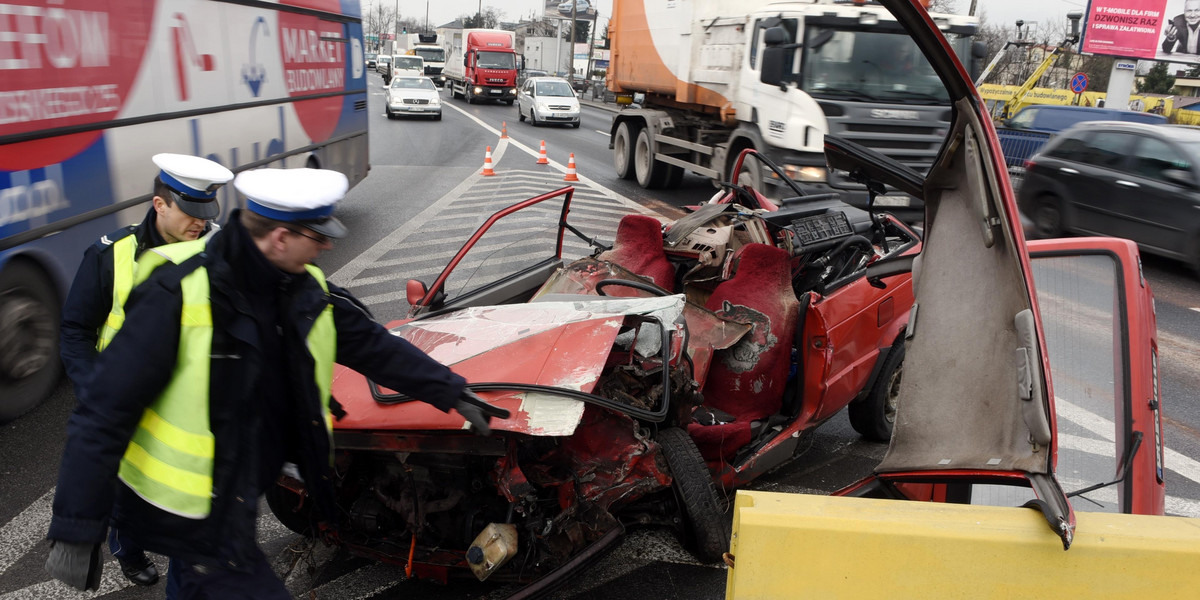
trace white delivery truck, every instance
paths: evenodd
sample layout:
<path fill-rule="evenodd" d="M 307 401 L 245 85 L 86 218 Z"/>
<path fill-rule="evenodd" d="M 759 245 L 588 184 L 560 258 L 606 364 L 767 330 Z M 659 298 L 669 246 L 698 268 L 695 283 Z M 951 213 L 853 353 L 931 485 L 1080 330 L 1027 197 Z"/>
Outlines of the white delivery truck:
<path fill-rule="evenodd" d="M 634 93 L 644 97 L 639 106 L 622 109 L 611 126 L 610 139 L 616 173 L 647 188 L 675 187 L 687 170 L 717 180 L 731 180 L 738 153 L 752 147 L 781 165 L 798 183 L 815 192 L 839 192 L 844 200 L 862 208 L 868 202 L 865 188 L 825 169 L 822 140 L 827 133 L 855 141 L 925 173 L 949 127 L 950 105 L 941 82 L 908 36 L 884 7 L 869 1 L 807 0 L 778 1 L 768 0 L 615 0 L 610 30 L 611 54 L 607 83 L 620 102 L 631 102 Z M 936 14 L 931 16 L 965 65 L 985 54 L 971 39 L 979 24 L 975 17 Z M 921 218 L 922 202 L 890 190 L 878 203 L 905 219 Z M 748 165 L 743 175 L 759 185 L 763 176 L 756 165 Z M 769 53 L 780 60 L 766 60 Z"/>
<path fill-rule="evenodd" d="M 399 41 L 400 52 L 409 55 L 419 56 L 423 62 L 424 75 L 431 78 L 439 87 L 445 84 L 444 70 L 446 61 L 446 50 L 439 44 L 438 35 L 433 33 L 429 34 L 402 34 Z"/>

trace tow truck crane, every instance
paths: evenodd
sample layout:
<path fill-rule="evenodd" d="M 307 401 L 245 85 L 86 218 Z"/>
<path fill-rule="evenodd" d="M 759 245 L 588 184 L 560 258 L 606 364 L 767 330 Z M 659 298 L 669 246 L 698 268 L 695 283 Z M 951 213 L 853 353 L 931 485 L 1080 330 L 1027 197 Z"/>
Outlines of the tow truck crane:
<path fill-rule="evenodd" d="M 1071 12 L 1067 16 L 1071 24 L 1070 32 L 1061 43 L 1050 51 L 1034 71 L 1003 105 L 997 120 L 1002 121 L 1012 117 L 1021 100 L 1035 85 L 1061 52 L 1068 51 L 1079 41 L 1079 22 L 1083 15 L 1079 12 Z M 998 62 L 1007 52 L 1010 47 L 1015 46 L 1025 47 L 1033 43 L 1029 40 L 1019 39 L 1014 41 L 1010 40 L 1005 45 L 979 76 L 975 83 L 976 87 L 980 86 Z M 1016 24 L 1018 29 L 1025 23 L 1019 20 Z"/>

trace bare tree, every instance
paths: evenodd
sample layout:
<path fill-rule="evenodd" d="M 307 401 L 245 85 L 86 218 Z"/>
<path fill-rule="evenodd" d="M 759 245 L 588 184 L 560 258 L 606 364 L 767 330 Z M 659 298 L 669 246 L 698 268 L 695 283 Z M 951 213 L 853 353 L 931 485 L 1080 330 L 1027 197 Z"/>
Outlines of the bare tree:
<path fill-rule="evenodd" d="M 385 35 L 393 33 L 395 14 L 394 8 L 389 6 L 376 5 L 370 6 L 364 14 L 363 24 L 364 34 L 367 36 L 374 36 L 382 47 Z"/>
<path fill-rule="evenodd" d="M 462 15 L 458 18 L 463 22 L 464 28 L 484 28 L 493 29 L 498 27 L 500 23 L 504 13 L 494 7 L 489 7 L 484 9 L 481 13 L 466 15 Z"/>

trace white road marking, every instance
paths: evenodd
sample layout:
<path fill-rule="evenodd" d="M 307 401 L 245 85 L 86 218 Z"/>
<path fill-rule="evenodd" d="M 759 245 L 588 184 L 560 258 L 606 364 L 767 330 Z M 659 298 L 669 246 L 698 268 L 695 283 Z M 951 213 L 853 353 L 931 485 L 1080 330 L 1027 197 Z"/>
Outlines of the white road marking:
<path fill-rule="evenodd" d="M 0 575 L 38 544 L 43 542 L 51 521 L 54 487 L 47 493 L 33 502 L 24 510 L 0 529 L 0 538 L 4 543 L 0 548 Z"/>
<path fill-rule="evenodd" d="M 1200 307 L 1191 307 L 1188 309 L 1196 312 L 1200 312 Z"/>
<path fill-rule="evenodd" d="M 597 133 L 602 135 L 609 138 L 610 134 L 608 131 L 597 130 L 593 130 Z"/>

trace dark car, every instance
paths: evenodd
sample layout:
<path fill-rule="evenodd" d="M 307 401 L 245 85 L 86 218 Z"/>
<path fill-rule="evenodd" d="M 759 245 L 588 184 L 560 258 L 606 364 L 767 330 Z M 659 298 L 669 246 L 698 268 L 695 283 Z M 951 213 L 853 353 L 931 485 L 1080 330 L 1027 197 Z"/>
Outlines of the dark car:
<path fill-rule="evenodd" d="M 1163 115 L 1111 108 L 1049 105 L 1033 105 L 1021 109 L 1012 118 L 1002 122 L 997 132 L 1010 174 L 1014 176 L 1014 188 L 1018 188 L 1024 162 L 1036 153 L 1050 139 L 1059 132 L 1083 122 L 1106 121 L 1120 121 L 1157 124 L 1164 124 L 1168 121 Z"/>
<path fill-rule="evenodd" d="M 1019 207 L 1033 222 L 1037 236 L 1056 237 L 1067 232 L 1128 238 L 1136 242 L 1144 251 L 1180 260 L 1200 272 L 1200 179 L 1196 170 L 1200 161 L 1200 130 L 1114 121 L 1080 123 L 1061 133 L 1026 163 L 1026 174 L 1018 198 Z"/>

